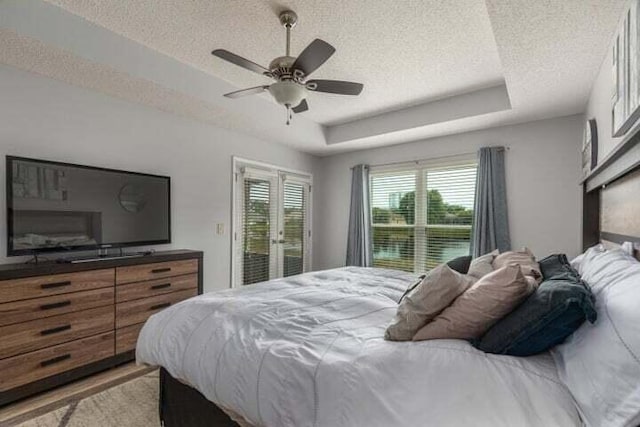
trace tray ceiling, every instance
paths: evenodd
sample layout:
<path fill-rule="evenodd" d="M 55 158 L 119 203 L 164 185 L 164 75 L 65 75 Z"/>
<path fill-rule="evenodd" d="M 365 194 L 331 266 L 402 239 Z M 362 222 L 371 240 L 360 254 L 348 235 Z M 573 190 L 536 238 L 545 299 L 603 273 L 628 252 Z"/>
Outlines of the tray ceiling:
<path fill-rule="evenodd" d="M 373 1 L 369 0 L 315 0 L 281 2 L 246 0 L 137 0 L 49 0 L 54 4 L 128 38 L 231 83 L 238 88 L 250 87 L 270 82 L 270 80 L 230 65 L 210 55 L 212 48 L 224 48 L 265 66 L 273 59 L 284 54 L 285 34 L 277 19 L 277 13 L 285 7 L 294 9 L 300 18 L 292 33 L 292 54 L 297 55 L 312 39 L 321 38 L 338 49 L 327 63 L 316 72 L 313 77 L 364 82 L 365 89 L 361 96 L 348 98 L 332 95 L 311 94 L 309 100 L 311 108 L 305 115 L 314 121 L 323 124 L 341 123 L 382 111 L 420 102 L 444 95 L 497 84 L 502 80 L 501 66 L 484 2 L 480 0 L 458 0 L 451 2 L 436 0 Z"/>
<path fill-rule="evenodd" d="M 5 34 L 0 62 L 176 114 L 184 115 L 320 155 L 390 144 L 494 126 L 582 112 L 626 0 L 552 0 L 541 2 L 518 0 L 460 0 L 451 3 L 438 0 L 330 0 L 266 1 L 244 0 L 65 0 L 29 1 L 9 0 L 0 2 L 0 30 Z M 224 48 L 264 65 L 284 52 L 284 32 L 276 16 L 284 8 L 293 8 L 301 19 L 293 31 L 292 52 L 296 54 L 315 38 L 323 38 L 338 50 L 312 77 L 358 81 L 366 85 L 361 97 L 310 94 L 310 111 L 297 116 L 292 127 L 284 126 L 284 111 L 266 95 L 231 101 L 220 96 L 227 91 L 266 83 L 270 80 L 233 66 L 209 55 L 213 48 Z"/>

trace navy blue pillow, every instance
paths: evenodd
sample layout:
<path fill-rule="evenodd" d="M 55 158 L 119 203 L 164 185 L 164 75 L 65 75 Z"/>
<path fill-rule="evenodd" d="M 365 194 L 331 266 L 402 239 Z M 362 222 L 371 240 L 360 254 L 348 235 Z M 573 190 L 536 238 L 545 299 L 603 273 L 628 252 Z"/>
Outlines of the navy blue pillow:
<path fill-rule="evenodd" d="M 469 270 L 472 258 L 471 256 L 462 256 L 451 260 L 447 262 L 447 265 L 453 270 L 459 273 L 463 274 L 467 274 L 468 270 Z"/>
<path fill-rule="evenodd" d="M 588 286 L 581 280 L 579 275 L 570 265 L 564 254 L 550 256 L 540 261 L 540 268 L 544 279 L 535 292 L 512 312 L 500 320 L 487 331 L 484 336 L 472 343 L 478 349 L 490 353 L 518 356 L 529 356 L 548 350 L 561 343 L 586 321 L 595 322 L 597 315 L 594 307 L 595 299 Z"/>

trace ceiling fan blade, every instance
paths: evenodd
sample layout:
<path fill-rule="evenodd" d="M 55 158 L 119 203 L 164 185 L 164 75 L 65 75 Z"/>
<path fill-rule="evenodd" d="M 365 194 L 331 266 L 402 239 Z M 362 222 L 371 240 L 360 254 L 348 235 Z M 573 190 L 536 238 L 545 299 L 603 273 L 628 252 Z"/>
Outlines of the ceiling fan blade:
<path fill-rule="evenodd" d="M 306 84 L 307 89 L 318 92 L 323 92 L 344 95 L 359 95 L 363 89 L 363 84 L 345 81 L 333 80 L 309 80 Z"/>
<path fill-rule="evenodd" d="M 303 99 L 296 107 L 292 108 L 292 111 L 295 113 L 301 113 L 308 110 L 309 108 L 306 99 Z"/>
<path fill-rule="evenodd" d="M 266 90 L 269 86 L 256 86 L 258 87 L 254 87 L 240 90 L 228 93 L 224 95 L 226 97 L 235 99 L 241 97 L 256 94 L 258 94 Z"/>
<path fill-rule="evenodd" d="M 228 51 L 223 49 L 217 49 L 212 51 L 212 55 L 216 56 L 222 59 L 239 66 L 251 71 L 255 72 L 259 74 L 264 74 L 269 72 L 269 70 L 262 66 Z"/>
<path fill-rule="evenodd" d="M 335 51 L 335 48 L 326 42 L 320 39 L 315 39 L 303 50 L 292 65 L 292 69 L 302 71 L 306 77 L 318 68 L 332 56 Z"/>

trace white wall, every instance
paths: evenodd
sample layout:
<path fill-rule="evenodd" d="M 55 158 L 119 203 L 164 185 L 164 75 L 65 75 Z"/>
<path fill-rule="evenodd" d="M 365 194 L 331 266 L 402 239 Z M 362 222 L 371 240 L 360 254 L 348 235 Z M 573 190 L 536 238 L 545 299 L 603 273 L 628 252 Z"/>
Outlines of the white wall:
<path fill-rule="evenodd" d="M 555 252 L 563 252 L 573 257 L 580 251 L 581 223 L 581 190 L 578 184 L 580 175 L 580 150 L 582 134 L 582 115 L 567 117 L 496 128 L 376 149 L 343 154 L 322 158 L 314 180 L 321 183 L 315 194 L 314 226 L 316 231 L 314 249 L 314 265 L 315 269 L 330 268 L 344 265 L 349 211 L 350 167 L 358 163 L 381 164 L 399 161 L 416 160 L 473 152 L 482 146 L 495 145 L 505 145 L 510 147 L 506 157 L 506 172 L 510 227 L 513 247 L 528 246 L 540 258 Z"/>
<path fill-rule="evenodd" d="M 188 119 L 110 97 L 6 66 L 0 66 L 0 155 L 14 155 L 166 175 L 172 177 L 172 245 L 156 249 L 184 248 L 204 250 L 204 274 L 206 291 L 228 287 L 230 282 L 231 155 L 235 155 L 313 173 L 317 158 L 281 146 L 238 134 Z M 0 263 L 19 262 L 22 258 L 6 258 L 6 226 L 5 209 L 3 205 L 0 209 Z M 221 236 L 215 234 L 215 223 L 225 223 L 225 233 Z M 5 204 L 4 190 L 5 184 L 1 184 L 2 192 L 0 203 Z M 1 181 L 5 179 L 4 171 L 0 171 Z"/>

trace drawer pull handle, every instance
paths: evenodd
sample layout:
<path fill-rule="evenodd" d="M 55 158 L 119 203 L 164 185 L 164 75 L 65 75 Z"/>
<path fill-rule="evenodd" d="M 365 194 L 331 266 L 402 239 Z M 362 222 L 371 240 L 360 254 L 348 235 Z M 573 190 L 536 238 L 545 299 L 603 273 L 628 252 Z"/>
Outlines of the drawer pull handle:
<path fill-rule="evenodd" d="M 169 302 L 165 303 L 164 303 L 151 306 L 149 310 L 151 311 L 159 309 L 164 308 L 171 306 L 171 303 Z"/>
<path fill-rule="evenodd" d="M 49 289 L 62 287 L 69 286 L 71 285 L 71 281 L 63 281 L 65 282 L 60 282 L 43 284 L 41 285 L 41 289 Z"/>
<path fill-rule="evenodd" d="M 71 354 L 65 354 L 54 358 L 43 361 L 40 363 L 41 367 L 46 367 L 63 361 L 71 358 Z"/>
<path fill-rule="evenodd" d="M 167 283 L 163 284 L 160 284 L 151 286 L 151 289 L 154 290 L 167 288 L 171 287 L 171 283 Z"/>
<path fill-rule="evenodd" d="M 151 270 L 151 273 L 157 273 L 170 272 L 171 270 L 170 266 L 165 268 L 159 268 Z"/>
<path fill-rule="evenodd" d="M 71 329 L 71 325 L 67 324 L 69 325 L 65 325 L 45 330 L 44 330 L 39 333 L 43 336 L 49 335 L 69 330 Z"/>
<path fill-rule="evenodd" d="M 69 300 L 65 300 L 67 301 L 64 301 L 48 304 L 41 305 L 40 308 L 42 310 L 47 310 L 59 308 L 71 305 L 71 301 Z"/>

